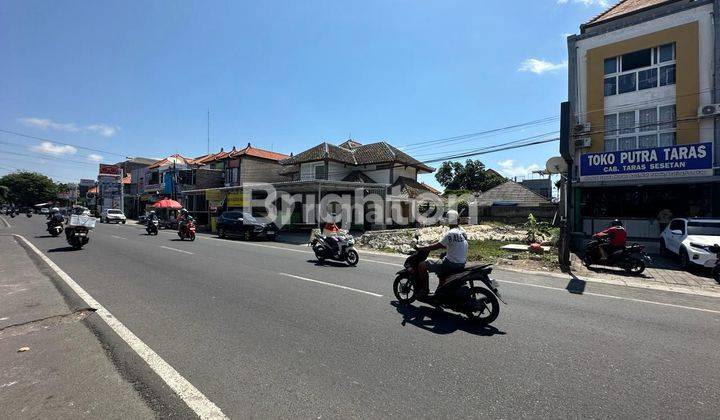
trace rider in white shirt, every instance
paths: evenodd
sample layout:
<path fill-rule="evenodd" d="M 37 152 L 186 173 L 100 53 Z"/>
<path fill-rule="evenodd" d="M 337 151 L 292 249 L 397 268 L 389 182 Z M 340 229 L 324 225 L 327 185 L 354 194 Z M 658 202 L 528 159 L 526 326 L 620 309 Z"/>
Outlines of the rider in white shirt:
<path fill-rule="evenodd" d="M 438 289 L 445 283 L 445 279 L 451 275 L 463 270 L 465 266 L 467 258 L 468 248 L 467 236 L 463 229 L 459 227 L 459 215 L 457 211 L 451 210 L 447 214 L 448 223 L 450 229 L 439 242 L 425 247 L 418 248 L 418 250 L 431 251 L 444 248 L 446 249 L 446 256 L 441 260 L 430 260 L 420 263 L 419 268 L 419 276 L 418 295 L 428 294 L 429 289 L 429 272 L 437 273 L 439 280 Z"/>

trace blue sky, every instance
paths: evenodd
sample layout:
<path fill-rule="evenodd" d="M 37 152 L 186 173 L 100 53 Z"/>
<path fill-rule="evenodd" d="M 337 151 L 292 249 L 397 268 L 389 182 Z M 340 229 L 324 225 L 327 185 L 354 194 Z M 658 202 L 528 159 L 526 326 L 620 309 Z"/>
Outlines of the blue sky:
<path fill-rule="evenodd" d="M 50 2 L 17 0 L 0 3 L 0 93 L 0 128 L 98 150 L 92 151 L 0 133 L 0 176 L 15 168 L 38 170 L 62 181 L 96 177 L 96 162 L 114 163 L 126 156 L 163 157 L 176 152 L 193 157 L 206 153 L 206 111 L 211 110 L 211 150 L 251 144 L 285 153 L 298 152 L 323 141 L 339 143 L 351 136 L 363 143 L 384 140 L 399 147 L 559 115 L 559 103 L 567 97 L 565 36 L 607 6 L 603 0 L 443 1 L 366 0 L 361 2 L 313 1 L 197 1 L 114 2 L 94 1 Z M 445 144 L 441 147 L 407 148 L 408 153 L 421 160 L 446 156 L 454 151 L 488 146 L 559 130 L 556 122 Z M 510 176 L 522 176 L 557 153 L 557 142 L 478 157 L 487 165 Z"/>

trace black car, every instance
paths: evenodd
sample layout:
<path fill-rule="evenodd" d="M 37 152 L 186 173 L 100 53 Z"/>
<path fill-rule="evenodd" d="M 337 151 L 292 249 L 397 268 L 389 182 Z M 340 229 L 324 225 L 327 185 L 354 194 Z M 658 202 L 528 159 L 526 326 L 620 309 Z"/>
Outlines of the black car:
<path fill-rule="evenodd" d="M 218 218 L 217 225 L 218 236 L 222 238 L 233 236 L 239 236 L 246 240 L 255 239 L 263 239 L 276 240 L 279 232 L 278 228 L 274 223 L 261 220 L 245 212 L 237 211 L 226 211 Z"/>

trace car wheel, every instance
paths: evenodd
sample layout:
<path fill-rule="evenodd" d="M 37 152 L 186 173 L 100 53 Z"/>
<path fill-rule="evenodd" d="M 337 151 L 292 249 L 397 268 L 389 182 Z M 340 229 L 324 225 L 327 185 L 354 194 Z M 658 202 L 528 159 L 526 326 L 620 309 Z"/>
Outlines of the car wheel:
<path fill-rule="evenodd" d="M 219 228 L 218 230 L 218 234 L 219 238 L 224 239 L 226 236 L 225 230 L 223 228 Z"/>
<path fill-rule="evenodd" d="M 250 231 L 246 230 L 243 237 L 245 241 L 250 241 L 251 239 L 251 235 Z"/>
<path fill-rule="evenodd" d="M 680 251 L 679 255 L 680 261 L 680 265 L 682 269 L 686 270 L 690 268 L 690 261 L 689 256 L 687 252 L 683 247 Z"/>
<path fill-rule="evenodd" d="M 126 220 L 122 220 L 122 224 L 126 224 Z"/>

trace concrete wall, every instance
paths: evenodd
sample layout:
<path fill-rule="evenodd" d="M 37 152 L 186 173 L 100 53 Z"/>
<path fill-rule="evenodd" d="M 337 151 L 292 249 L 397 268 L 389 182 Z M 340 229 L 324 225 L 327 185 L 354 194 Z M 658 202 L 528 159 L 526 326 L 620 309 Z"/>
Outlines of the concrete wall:
<path fill-rule="evenodd" d="M 528 207 L 506 206 L 492 206 L 492 207 L 481 208 L 482 214 L 481 218 L 491 218 L 495 220 L 512 223 L 520 223 L 525 222 L 530 214 L 533 214 L 538 221 L 552 222 L 557 210 L 557 206 Z"/>
<path fill-rule="evenodd" d="M 240 171 L 240 182 L 277 182 L 286 181 L 287 178 L 278 174 L 279 170 L 281 169 L 281 165 L 277 162 L 245 156 L 241 158 Z"/>

